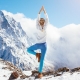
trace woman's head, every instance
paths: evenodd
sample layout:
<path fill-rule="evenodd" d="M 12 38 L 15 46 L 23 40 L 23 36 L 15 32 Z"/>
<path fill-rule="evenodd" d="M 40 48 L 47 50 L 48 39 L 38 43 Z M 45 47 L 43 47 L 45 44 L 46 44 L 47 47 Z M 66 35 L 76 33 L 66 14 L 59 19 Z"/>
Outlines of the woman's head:
<path fill-rule="evenodd" d="M 44 18 L 40 18 L 39 22 L 41 26 L 43 26 L 45 22 L 45 19 Z"/>

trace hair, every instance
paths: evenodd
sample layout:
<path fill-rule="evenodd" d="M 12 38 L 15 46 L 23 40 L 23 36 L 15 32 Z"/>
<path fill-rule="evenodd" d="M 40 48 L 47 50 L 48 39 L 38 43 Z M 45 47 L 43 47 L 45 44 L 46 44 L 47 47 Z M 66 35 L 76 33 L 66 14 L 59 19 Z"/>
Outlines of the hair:
<path fill-rule="evenodd" d="M 44 20 L 45 22 L 45 19 L 44 18 L 40 18 L 40 20 Z"/>

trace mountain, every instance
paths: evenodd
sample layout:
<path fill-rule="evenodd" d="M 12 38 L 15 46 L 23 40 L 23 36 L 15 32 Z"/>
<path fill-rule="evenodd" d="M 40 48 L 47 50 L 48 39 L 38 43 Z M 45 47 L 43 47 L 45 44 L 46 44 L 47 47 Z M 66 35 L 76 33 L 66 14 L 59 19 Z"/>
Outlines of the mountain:
<path fill-rule="evenodd" d="M 26 34 L 27 32 L 25 33 L 22 28 L 19 22 L 18 22 L 8 15 L 4 15 L 4 14 L 1 10 L 0 12 L 0 58 L 2 58 L 4 60 L 9 61 L 16 66 L 23 70 L 34 70 L 38 69 L 39 64 L 38 63 L 35 57 L 35 56 L 32 55 L 27 53 L 26 48 L 27 50 L 27 47 L 31 45 L 34 40 L 35 39 L 33 39 Z M 53 69 L 52 63 L 51 65 L 49 62 L 45 62 L 44 70 L 49 70 Z"/>

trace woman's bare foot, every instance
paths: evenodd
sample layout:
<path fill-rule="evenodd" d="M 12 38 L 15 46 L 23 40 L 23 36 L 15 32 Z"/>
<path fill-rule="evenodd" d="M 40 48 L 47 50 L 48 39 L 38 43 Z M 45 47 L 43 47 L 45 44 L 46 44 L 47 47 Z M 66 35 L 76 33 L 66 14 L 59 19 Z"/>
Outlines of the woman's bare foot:
<path fill-rule="evenodd" d="M 36 58 L 38 58 L 38 62 L 40 62 L 41 54 L 42 53 L 36 53 Z"/>

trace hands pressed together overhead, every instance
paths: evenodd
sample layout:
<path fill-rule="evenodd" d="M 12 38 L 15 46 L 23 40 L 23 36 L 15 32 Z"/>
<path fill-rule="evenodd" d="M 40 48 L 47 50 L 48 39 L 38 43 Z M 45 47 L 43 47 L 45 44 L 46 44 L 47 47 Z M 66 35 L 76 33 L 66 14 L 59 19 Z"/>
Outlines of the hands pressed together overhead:
<path fill-rule="evenodd" d="M 44 6 L 42 6 L 39 12 L 40 15 L 41 11 L 45 11 L 43 12 L 46 13 Z"/>

